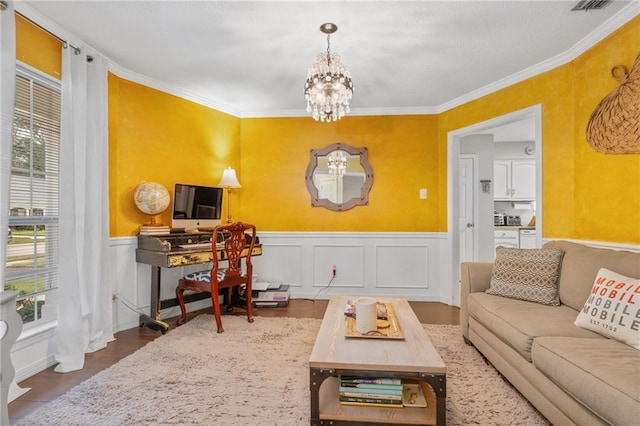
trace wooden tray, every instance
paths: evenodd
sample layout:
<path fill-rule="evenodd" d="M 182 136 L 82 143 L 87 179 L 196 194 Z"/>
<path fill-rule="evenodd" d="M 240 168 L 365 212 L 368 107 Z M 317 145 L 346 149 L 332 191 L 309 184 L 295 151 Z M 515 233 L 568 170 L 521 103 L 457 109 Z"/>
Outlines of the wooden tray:
<path fill-rule="evenodd" d="M 405 337 L 400 327 L 397 317 L 393 308 L 392 304 L 378 302 L 378 308 L 386 309 L 387 316 L 387 320 L 389 323 L 389 327 L 382 328 L 378 327 L 377 331 L 373 331 L 366 334 L 362 334 L 356 331 L 356 321 L 354 317 L 350 316 L 346 316 L 345 337 L 358 338 L 381 339 L 391 339 L 404 340 Z"/>

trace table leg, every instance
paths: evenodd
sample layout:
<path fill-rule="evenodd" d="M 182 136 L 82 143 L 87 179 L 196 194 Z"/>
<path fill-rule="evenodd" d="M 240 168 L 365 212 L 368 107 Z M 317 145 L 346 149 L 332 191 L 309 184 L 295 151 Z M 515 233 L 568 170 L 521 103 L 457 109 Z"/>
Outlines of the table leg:
<path fill-rule="evenodd" d="M 310 412 L 310 426 L 319 426 L 324 424 L 320 419 L 319 406 L 319 391 L 324 380 L 335 375 L 335 370 L 331 369 L 314 368 L 310 368 Z"/>
<path fill-rule="evenodd" d="M 439 425 L 446 425 L 446 374 L 421 374 L 421 378 L 427 381 L 434 390 L 436 397 L 436 417 L 437 415 L 436 424 Z"/>
<path fill-rule="evenodd" d="M 141 326 L 146 325 L 153 330 L 160 331 L 163 335 L 170 329 L 168 324 L 160 320 L 160 299 L 161 277 L 161 267 L 157 266 L 151 266 L 151 279 L 150 314 L 149 316 L 142 314 L 139 319 L 139 325 Z"/>

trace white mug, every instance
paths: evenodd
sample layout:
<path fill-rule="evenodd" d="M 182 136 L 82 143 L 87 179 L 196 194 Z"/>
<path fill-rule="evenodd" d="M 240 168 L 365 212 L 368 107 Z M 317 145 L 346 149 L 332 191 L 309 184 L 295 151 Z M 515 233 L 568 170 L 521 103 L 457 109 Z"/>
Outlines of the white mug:
<path fill-rule="evenodd" d="M 369 297 L 364 297 L 356 300 L 355 303 L 356 331 L 362 334 L 365 334 L 371 331 L 377 331 L 377 300 Z"/>

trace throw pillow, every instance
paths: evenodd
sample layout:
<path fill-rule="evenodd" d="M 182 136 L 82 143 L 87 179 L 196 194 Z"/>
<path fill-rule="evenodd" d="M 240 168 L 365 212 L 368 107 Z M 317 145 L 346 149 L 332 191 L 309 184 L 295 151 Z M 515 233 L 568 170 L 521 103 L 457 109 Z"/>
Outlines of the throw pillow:
<path fill-rule="evenodd" d="M 529 301 L 547 305 L 559 306 L 558 283 L 560 265 L 564 254 L 563 250 L 559 248 L 545 249 L 518 249 L 499 246 L 496 249 L 496 256 L 493 266 L 490 288 L 485 292 L 489 294 Z"/>
<path fill-rule="evenodd" d="M 606 269 L 602 267 L 597 273 L 591 293 L 577 317 L 574 324 L 580 327 L 594 331 L 600 334 L 620 341 L 640 350 L 640 279 L 631 278 Z"/>

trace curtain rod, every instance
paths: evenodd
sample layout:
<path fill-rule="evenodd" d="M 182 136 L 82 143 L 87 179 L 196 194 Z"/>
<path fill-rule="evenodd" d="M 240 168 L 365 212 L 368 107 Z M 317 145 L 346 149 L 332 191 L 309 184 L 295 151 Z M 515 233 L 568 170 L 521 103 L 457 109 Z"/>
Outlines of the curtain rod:
<path fill-rule="evenodd" d="M 14 10 L 14 14 L 18 15 L 30 23 L 48 34 L 61 42 L 64 48 L 70 47 L 75 51 L 73 53 L 77 55 L 81 53 L 81 49 L 72 45 L 57 35 L 42 26 L 23 14 L 19 12 Z M 0 2 L 0 10 L 5 10 L 7 6 L 6 1 L 2 0 Z"/>

